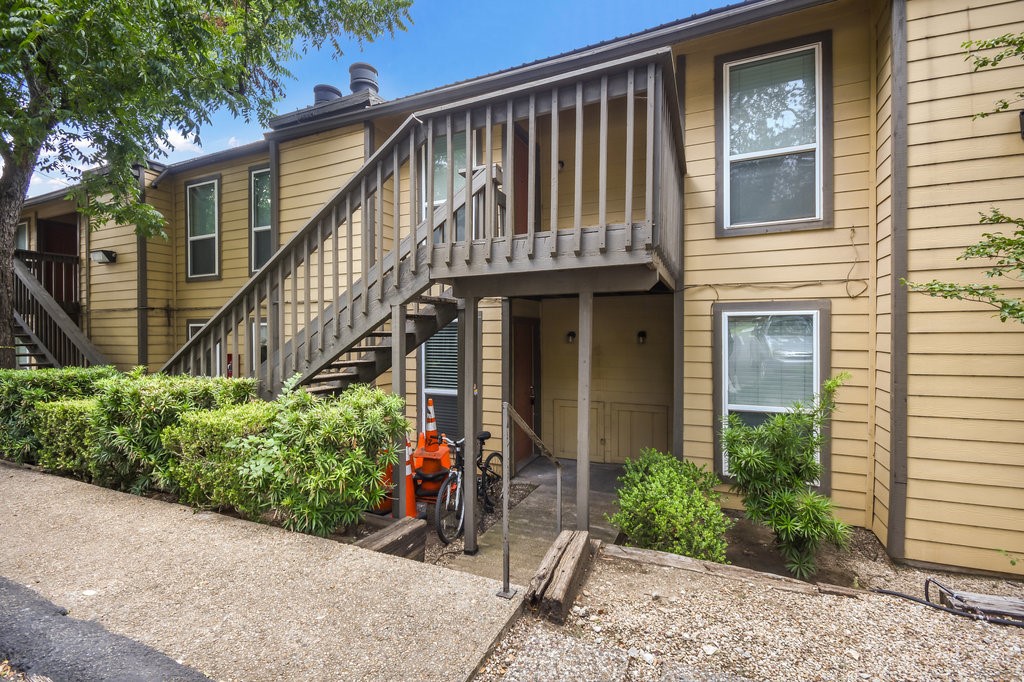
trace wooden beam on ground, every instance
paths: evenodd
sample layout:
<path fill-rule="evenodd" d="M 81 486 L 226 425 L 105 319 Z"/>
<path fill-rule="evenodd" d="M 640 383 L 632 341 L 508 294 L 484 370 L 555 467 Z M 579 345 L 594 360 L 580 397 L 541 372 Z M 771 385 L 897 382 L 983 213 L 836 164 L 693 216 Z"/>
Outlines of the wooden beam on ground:
<path fill-rule="evenodd" d="M 424 561 L 427 529 L 426 520 L 405 517 L 374 533 L 356 542 L 355 546 L 369 550 L 419 561 Z"/>
<path fill-rule="evenodd" d="M 573 603 L 595 553 L 595 543 L 591 542 L 588 531 L 566 531 L 561 532 L 545 556 L 529 586 L 525 599 L 527 605 L 536 610 L 543 616 L 557 623 L 563 623 Z"/>

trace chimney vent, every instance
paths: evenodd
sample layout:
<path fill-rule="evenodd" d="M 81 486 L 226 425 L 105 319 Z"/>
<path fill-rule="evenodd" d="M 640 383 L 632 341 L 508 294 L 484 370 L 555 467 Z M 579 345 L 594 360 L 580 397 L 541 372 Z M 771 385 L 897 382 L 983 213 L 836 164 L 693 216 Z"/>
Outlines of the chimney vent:
<path fill-rule="evenodd" d="M 375 95 L 379 92 L 378 77 L 378 70 L 371 65 L 366 63 L 357 62 L 352 64 L 349 69 L 351 78 L 350 85 L 353 94 L 365 91 Z"/>
<path fill-rule="evenodd" d="M 344 95 L 337 87 L 325 84 L 319 84 L 314 86 L 314 103 L 317 105 L 339 99 Z"/>

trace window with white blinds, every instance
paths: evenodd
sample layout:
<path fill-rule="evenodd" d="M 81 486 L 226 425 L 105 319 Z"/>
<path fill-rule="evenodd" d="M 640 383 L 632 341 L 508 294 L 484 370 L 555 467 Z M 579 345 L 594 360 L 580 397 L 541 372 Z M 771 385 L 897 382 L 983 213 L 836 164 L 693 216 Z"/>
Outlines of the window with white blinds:
<path fill-rule="evenodd" d="M 459 434 L 459 419 L 458 382 L 459 378 L 458 355 L 458 321 L 453 321 L 429 339 L 423 344 L 420 358 L 421 376 L 421 420 L 425 425 L 427 399 L 433 399 L 438 430 L 455 439 Z"/>
<path fill-rule="evenodd" d="M 719 429 L 727 416 L 736 415 L 746 424 L 756 426 L 768 420 L 772 415 L 788 411 L 795 402 L 812 403 L 823 379 L 828 376 L 829 305 L 827 301 L 715 304 L 715 374 L 717 399 L 715 421 Z M 716 455 L 716 471 L 726 477 L 730 475 L 727 455 L 720 446 Z"/>

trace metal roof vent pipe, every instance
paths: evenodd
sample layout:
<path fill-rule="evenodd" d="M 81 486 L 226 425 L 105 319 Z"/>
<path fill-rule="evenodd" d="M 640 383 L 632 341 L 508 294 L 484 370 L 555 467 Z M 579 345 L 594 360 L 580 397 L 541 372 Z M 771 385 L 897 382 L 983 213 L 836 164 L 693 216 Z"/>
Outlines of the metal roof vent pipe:
<path fill-rule="evenodd" d="M 333 86 L 325 84 L 319 84 L 314 86 L 314 103 L 317 105 L 336 100 L 342 98 L 343 94 L 339 89 Z"/>
<path fill-rule="evenodd" d="M 365 91 L 375 95 L 379 93 L 378 72 L 372 65 L 365 63 L 358 62 L 352 64 L 349 68 L 351 78 L 350 85 L 353 94 Z"/>

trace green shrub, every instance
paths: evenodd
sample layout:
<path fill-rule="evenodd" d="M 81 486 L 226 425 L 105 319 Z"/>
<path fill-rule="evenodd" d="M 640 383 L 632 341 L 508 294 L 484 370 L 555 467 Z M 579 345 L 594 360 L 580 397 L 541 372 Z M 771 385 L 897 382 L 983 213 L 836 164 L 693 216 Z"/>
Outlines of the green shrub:
<path fill-rule="evenodd" d="M 0 370 L 0 456 L 18 462 L 36 463 L 39 444 L 33 432 L 33 423 L 36 403 L 88 397 L 96 393 L 97 382 L 117 375 L 117 369 L 107 366 L 98 367 L 27 370 Z"/>
<path fill-rule="evenodd" d="M 721 483 L 713 473 L 688 461 L 649 448 L 643 450 L 638 459 L 626 461 L 618 492 L 619 511 L 608 519 L 626 535 L 630 543 L 639 547 L 664 551 L 717 562 L 725 562 L 726 541 L 723 536 L 731 524 L 720 508 L 718 494 L 714 488 Z"/>
<path fill-rule="evenodd" d="M 277 405 L 258 401 L 209 411 L 182 413 L 177 424 L 167 427 L 162 434 L 163 445 L 172 454 L 167 472 L 170 485 L 178 491 L 179 501 L 199 508 L 234 509 L 251 519 L 258 515 L 260 506 L 246 487 L 241 472 L 246 454 L 236 441 L 247 436 L 262 434 L 272 422 L 277 411 Z"/>
<path fill-rule="evenodd" d="M 387 465 L 396 463 L 398 458 L 397 442 L 404 442 L 408 427 L 404 414 L 404 399 L 364 385 L 353 386 L 337 399 L 319 400 L 296 388 L 292 378 L 276 402 L 277 412 L 273 422 L 264 434 L 250 436 L 239 441 L 245 463 L 242 470 L 248 492 L 261 504 L 258 511 L 275 510 L 282 514 L 284 526 L 290 529 L 324 536 L 342 525 L 352 525 L 359 521 L 363 512 L 379 503 L 384 495 L 383 473 Z"/>
<path fill-rule="evenodd" d="M 733 488 L 742 494 L 747 517 L 772 529 L 790 572 L 801 579 L 816 573 L 815 555 L 822 543 L 828 542 L 842 548 L 848 540 L 850 528 L 834 517 L 831 500 L 809 489 L 813 482 L 820 480 L 824 470 L 816 456 L 824 442 L 826 424 L 835 407 L 835 391 L 850 376 L 844 373 L 825 382 L 813 405 L 794 404 L 788 412 L 776 414 L 756 427 L 744 424 L 737 415 L 729 415 L 722 432 L 722 442 L 729 459 L 729 470 L 734 479 Z"/>
<path fill-rule="evenodd" d="M 165 428 L 176 423 L 181 414 L 196 410 L 208 410 L 247 402 L 256 398 L 256 380 L 145 374 L 141 367 L 131 373 L 100 382 L 99 413 L 96 420 L 97 442 L 95 478 L 97 482 L 108 487 L 140 493 L 153 488 L 173 493 L 177 492 L 167 475 L 173 465 L 171 453 L 162 445 L 161 434 Z"/>
<path fill-rule="evenodd" d="M 98 412 L 98 400 L 94 398 L 84 398 L 41 403 L 35 405 L 36 414 L 33 425 L 34 435 L 39 444 L 38 462 L 41 467 L 57 473 L 67 474 L 83 480 L 91 480 L 91 462 L 96 440 L 96 416 Z"/>

